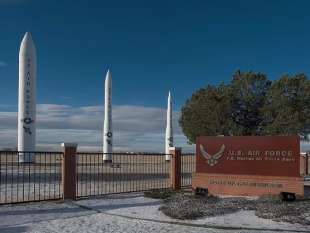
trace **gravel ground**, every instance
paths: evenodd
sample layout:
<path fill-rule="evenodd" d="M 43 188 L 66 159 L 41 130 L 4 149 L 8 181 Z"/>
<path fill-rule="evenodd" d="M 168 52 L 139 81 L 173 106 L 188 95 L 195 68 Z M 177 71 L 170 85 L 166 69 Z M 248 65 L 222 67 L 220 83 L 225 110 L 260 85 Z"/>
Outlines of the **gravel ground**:
<path fill-rule="evenodd" d="M 292 202 L 283 202 L 277 197 L 263 197 L 255 200 L 251 200 L 244 198 L 238 198 L 234 197 L 230 198 L 220 198 L 211 196 L 211 197 L 198 196 L 191 193 L 177 193 L 164 200 L 163 204 L 160 208 L 161 211 L 168 216 L 178 219 L 195 219 L 201 217 L 210 217 L 233 213 L 242 210 L 253 210 L 258 217 L 291 223 L 298 223 L 304 225 L 310 225 L 310 200 L 305 199 Z"/>
<path fill-rule="evenodd" d="M 217 233 L 221 232 L 234 233 L 240 232 L 241 233 L 252 232 L 254 233 L 262 231 L 257 231 L 226 229 L 228 230 L 222 229 L 188 226 L 135 219 L 131 219 L 123 217 L 110 215 L 105 213 L 99 213 L 95 210 L 89 210 L 82 208 L 71 202 L 62 203 L 44 202 L 39 203 L 31 203 L 19 205 L 9 205 L 0 207 L 0 217 L 1 215 L 0 230 L 1 233 L 19 233 L 23 232 L 58 233 L 65 232 L 86 233 L 103 232 L 107 233 L 140 232 L 156 233 L 167 232 L 188 232 L 199 233 L 204 232 Z M 111 209 L 122 209 L 121 205 L 115 201 L 113 206 L 108 207 Z M 97 204 L 101 203 L 102 199 L 97 200 Z M 117 200 L 124 200 L 122 199 L 114 199 Z M 264 231 L 267 232 L 274 232 L 272 231 Z"/>
<path fill-rule="evenodd" d="M 214 227 L 226 227 L 246 229 L 249 228 L 248 232 L 252 232 L 251 229 L 260 229 L 259 232 L 269 231 L 282 229 L 293 232 L 298 231 L 310 232 L 310 227 L 299 224 L 293 224 L 282 222 L 277 222 L 267 219 L 260 218 L 255 215 L 255 211 L 251 210 L 240 210 L 231 214 L 227 214 L 218 216 L 201 218 L 192 220 L 182 220 L 174 219 L 162 213 L 159 209 L 161 205 L 161 200 L 143 197 L 143 194 L 137 193 L 130 194 L 114 195 L 105 196 L 105 198 L 99 199 L 87 199 L 78 201 L 77 204 L 102 213 L 139 219 L 159 221 L 167 221 L 171 222 L 192 224 L 196 225 Z"/>
<path fill-rule="evenodd" d="M 224 232 L 229 233 L 241 233 L 256 232 L 258 233 L 262 231 L 237 230 L 209 229 L 198 227 L 184 226 L 180 225 L 152 222 L 141 220 L 126 219 L 121 217 L 105 215 L 106 214 L 95 214 L 93 215 L 64 219 L 60 219 L 48 221 L 44 221 L 34 224 L 30 224 L 11 226 L 0 228 L 1 233 L 35 232 L 46 233 L 72 232 L 79 233 L 92 233 L 96 232 L 113 233 L 122 233 L 126 232 L 135 233 L 140 232 L 157 233 L 176 232 L 181 233 L 186 232 L 199 233 L 203 232 L 216 233 Z M 273 231 L 263 231 L 267 233 Z"/>
<path fill-rule="evenodd" d="M 162 213 L 158 209 L 162 202 L 157 199 L 145 198 L 142 193 L 130 193 L 132 194 L 109 195 L 99 199 L 87 199 L 74 202 L 41 202 L 24 204 L 0 206 L 0 233 L 36 232 L 40 233 L 65 232 L 83 233 L 92 232 L 146 232 L 150 233 L 161 232 L 200 232 L 206 232 L 217 233 L 221 232 L 234 233 L 241 232 L 239 233 L 277 232 L 282 229 L 282 232 L 310 232 L 309 228 L 307 228 L 299 224 L 291 224 L 271 221 L 271 220 L 259 218 L 251 211 L 246 211 L 242 210 L 235 213 L 215 217 L 211 217 L 194 220 L 177 220 L 169 218 Z"/>

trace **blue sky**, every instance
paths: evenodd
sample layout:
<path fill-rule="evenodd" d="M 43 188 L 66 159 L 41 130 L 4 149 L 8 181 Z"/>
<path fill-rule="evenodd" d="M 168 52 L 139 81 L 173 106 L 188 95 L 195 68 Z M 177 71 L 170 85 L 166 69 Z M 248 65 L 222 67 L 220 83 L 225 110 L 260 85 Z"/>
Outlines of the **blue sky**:
<path fill-rule="evenodd" d="M 160 114 L 166 106 L 167 92 L 171 90 L 174 102 L 176 128 L 178 112 L 184 103 L 194 91 L 208 84 L 216 84 L 220 82 L 228 82 L 235 71 L 239 69 L 246 71 L 251 70 L 265 73 L 273 80 L 286 73 L 292 74 L 303 72 L 310 75 L 310 60 L 308 55 L 310 50 L 309 1 L 270 0 L 248 1 L 242 0 L 194 1 L 74 1 L 0 0 L 0 65 L 1 91 L 0 110 L 6 116 L 17 112 L 18 68 L 18 53 L 21 40 L 26 30 L 31 32 L 37 48 L 38 64 L 38 102 L 44 110 L 51 105 L 59 110 L 64 106 L 75 112 L 90 106 L 102 106 L 104 78 L 107 68 L 111 69 L 113 81 L 113 104 L 118 107 L 127 106 L 138 107 L 146 110 L 157 109 Z M 12 133 L 15 129 L 14 118 L 10 118 Z M 8 134 L 3 132 L 5 119 L 2 115 L 2 134 Z M 181 129 L 176 129 L 177 135 L 181 138 Z M 155 137 L 150 137 L 150 143 L 154 143 Z M 100 143 L 99 130 L 96 144 Z M 101 127 L 99 120 L 95 128 Z M 164 129 L 164 115 L 161 124 Z M 62 127 L 54 128 L 49 126 L 51 131 Z M 183 137 L 179 144 L 186 142 Z M 143 141 L 145 135 L 139 135 Z M 155 136 L 160 138 L 160 132 Z M 77 130 L 73 127 L 69 130 Z"/>

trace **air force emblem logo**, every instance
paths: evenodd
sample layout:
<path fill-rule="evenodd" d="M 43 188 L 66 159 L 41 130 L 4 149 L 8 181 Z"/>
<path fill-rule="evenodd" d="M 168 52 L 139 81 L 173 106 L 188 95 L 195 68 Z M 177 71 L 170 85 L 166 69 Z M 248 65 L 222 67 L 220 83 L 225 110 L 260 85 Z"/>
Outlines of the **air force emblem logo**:
<path fill-rule="evenodd" d="M 203 156 L 207 161 L 207 163 L 211 166 L 213 166 L 217 164 L 219 159 L 223 156 L 223 153 L 225 149 L 225 145 L 223 144 L 218 152 L 212 155 L 208 154 L 202 145 L 200 143 L 200 150 Z"/>

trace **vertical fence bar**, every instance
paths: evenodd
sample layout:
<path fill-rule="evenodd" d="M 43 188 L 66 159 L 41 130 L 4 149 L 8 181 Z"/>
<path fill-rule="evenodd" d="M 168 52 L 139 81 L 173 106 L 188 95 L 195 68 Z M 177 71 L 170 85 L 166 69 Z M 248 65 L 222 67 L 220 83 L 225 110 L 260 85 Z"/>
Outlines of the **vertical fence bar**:
<path fill-rule="evenodd" d="M 44 169 L 43 174 L 44 178 L 43 176 L 44 179 L 43 192 L 44 197 L 43 195 L 43 198 L 45 201 L 46 197 L 46 177 L 47 179 L 46 172 L 46 153 L 41 154 L 44 156 L 44 164 L 43 169 Z"/>
<path fill-rule="evenodd" d="M 185 161 L 185 156 L 183 153 L 181 156 L 181 186 L 184 186 L 184 176 L 186 173 L 185 168 L 185 164 L 183 163 L 185 163 L 184 159 Z"/>
<path fill-rule="evenodd" d="M 57 178 L 57 171 L 58 173 L 57 168 L 57 154 L 55 154 L 54 157 L 55 157 L 54 160 L 55 158 L 54 165 L 54 170 L 53 181 L 54 179 L 53 186 L 53 192 L 54 190 L 53 194 L 53 197 L 55 200 L 56 196 L 56 183 L 58 179 Z"/>
<path fill-rule="evenodd" d="M 58 198 L 63 198 L 63 191 L 61 186 L 62 168 L 63 159 L 64 159 L 63 153 L 58 157 L 60 157 L 59 160 L 61 162 L 57 163 L 57 170 L 56 175 L 58 182 Z"/>
<path fill-rule="evenodd" d="M 91 174 L 93 178 L 93 188 L 94 192 L 93 192 L 95 196 L 96 194 L 96 155 L 92 156 L 94 157 L 93 162 L 93 170 Z"/>
<path fill-rule="evenodd" d="M 99 168 L 100 169 L 99 159 L 99 155 L 100 154 L 96 155 L 96 159 L 97 173 L 97 193 L 95 194 L 99 195 L 100 193 L 100 186 L 99 186 L 101 182 L 100 181 L 100 172 Z"/>
<path fill-rule="evenodd" d="M 94 182 L 93 171 L 94 167 L 93 165 L 92 158 L 95 156 L 90 156 L 89 161 L 90 159 L 90 167 L 89 165 L 90 171 L 90 195 L 95 195 L 93 194 L 94 188 L 93 190 Z"/>
<path fill-rule="evenodd" d="M 81 170 L 81 197 L 84 193 L 85 192 L 86 194 L 87 186 L 86 188 L 87 182 L 87 178 L 85 172 L 85 168 L 86 164 L 85 166 L 86 162 L 85 164 L 85 158 L 84 154 L 79 155 L 82 157 L 81 166 L 80 164 Z"/>
<path fill-rule="evenodd" d="M 149 171 L 150 170 L 151 183 L 150 181 L 151 186 L 151 190 L 152 189 L 156 188 L 154 187 L 155 185 L 154 171 L 155 167 L 153 164 L 154 164 L 154 155 L 150 155 L 151 159 L 149 160 L 150 162 L 148 167 L 150 167 Z"/>
<path fill-rule="evenodd" d="M 150 177 L 148 167 L 148 160 L 146 156 L 148 155 L 139 155 L 141 156 L 137 156 L 139 162 L 141 158 L 142 164 L 140 166 L 141 172 L 146 175 L 146 179 L 140 179 L 143 181 L 145 182 L 138 182 L 142 184 L 142 187 L 141 185 L 137 186 L 139 187 L 139 190 L 147 190 L 149 187 L 150 181 Z"/>
<path fill-rule="evenodd" d="M 7 153 L 5 153 L 5 202 L 7 202 Z"/>
<path fill-rule="evenodd" d="M 158 160 L 159 156 L 156 156 L 155 159 L 156 168 L 155 171 L 155 176 L 156 180 L 155 184 L 157 189 L 159 188 L 159 183 L 158 168 Z"/>
<path fill-rule="evenodd" d="M 34 182 L 33 186 L 34 198 L 36 201 L 36 163 L 35 165 L 36 161 L 36 154 L 34 155 L 34 159 L 33 174 L 33 184 Z M 56 180 L 55 181 L 56 183 Z"/>
<path fill-rule="evenodd" d="M 111 191 L 111 182 L 113 187 L 114 183 L 114 174 L 115 170 L 114 169 L 114 164 L 111 168 L 111 169 L 108 168 L 108 164 L 106 162 L 105 166 L 106 170 L 107 184 L 108 184 L 107 187 L 107 193 L 110 193 Z M 118 163 L 117 158 L 118 160 L 118 156 L 116 155 L 115 155 L 115 161 L 116 165 Z M 118 171 L 116 171 L 117 175 L 118 177 Z M 117 186 L 116 189 L 117 191 Z"/>
<path fill-rule="evenodd" d="M 100 156 L 101 168 L 102 176 L 101 180 L 102 179 L 101 185 L 102 184 L 101 190 L 101 194 L 105 193 L 106 191 L 106 184 L 107 184 L 105 180 L 106 177 L 104 176 L 105 172 L 103 164 L 103 159 L 102 157 L 104 156 Z M 112 157 L 112 161 L 115 161 L 113 159 Z M 114 162 L 112 162 L 113 165 Z"/>
<path fill-rule="evenodd" d="M 87 184 L 89 185 L 88 190 L 90 190 L 89 195 L 91 195 L 91 178 L 90 173 L 91 167 L 90 158 L 91 160 L 91 155 L 89 156 L 85 155 L 86 161 L 86 174 L 88 182 Z"/>
<path fill-rule="evenodd" d="M 28 193 L 27 191 L 28 195 L 26 202 L 27 201 L 31 200 L 30 199 L 30 184 L 31 186 L 30 177 L 30 167 L 31 163 L 29 162 L 27 163 L 28 167 L 28 187 L 27 185 Z M 28 153 L 28 158 L 30 158 L 30 156 L 31 156 L 29 152 Z"/>
<path fill-rule="evenodd" d="M 82 185 L 83 189 L 81 189 L 81 196 L 85 194 L 84 193 L 86 193 L 87 187 L 87 178 L 85 170 L 86 165 L 87 161 L 85 158 L 84 154 L 81 154 L 82 158 L 82 162 L 81 166 L 82 170 Z M 84 189 L 84 192 L 83 191 Z"/>
<path fill-rule="evenodd" d="M 162 180 L 161 178 L 162 185 L 161 183 L 161 188 L 166 188 L 166 179 L 165 168 L 165 164 L 164 157 L 162 156 L 160 156 L 161 169 L 160 169 Z"/>
<path fill-rule="evenodd" d="M 3 173 L 2 170 L 2 153 L 0 153 L 0 187 L 2 187 L 2 173 Z M 2 188 L 0 190 L 0 203 L 2 203 L 2 195 L 3 197 L 2 192 Z"/>
<path fill-rule="evenodd" d="M 40 161 L 42 161 L 42 157 L 40 153 L 39 155 L 39 200 L 41 200 L 41 174 L 42 174 L 41 170 L 42 166 L 42 162 Z"/>
<path fill-rule="evenodd" d="M 64 155 L 62 152 L 61 156 L 61 160 L 59 161 L 61 161 L 60 165 L 58 169 L 59 169 L 59 173 L 60 172 L 62 172 L 62 165 L 64 160 Z M 60 197 L 60 191 L 62 188 L 62 199 L 63 197 L 63 189 L 61 185 L 63 183 L 59 181 L 58 184 L 59 184 L 59 190 L 58 188 L 59 192 L 59 199 Z M 58 180 L 60 180 L 62 177 L 62 173 L 61 174 L 61 176 L 58 176 Z"/>
<path fill-rule="evenodd" d="M 13 177 L 14 172 L 13 168 L 14 170 L 13 163 L 13 157 L 11 154 L 10 158 L 11 156 L 11 199 L 12 203 L 14 200 L 13 196 L 14 194 L 13 190 L 14 188 L 14 184 L 13 186 L 14 182 Z"/>
<path fill-rule="evenodd" d="M 51 166 L 52 168 L 51 163 L 51 154 L 49 154 L 49 185 L 48 183 L 49 189 L 49 198 L 51 195 L 51 185 L 52 187 L 51 182 Z"/>
<path fill-rule="evenodd" d="M 308 150 L 306 153 L 306 173 L 305 171 L 306 175 L 309 175 L 309 170 L 308 172 L 309 164 L 309 156 L 310 152 Z"/>
<path fill-rule="evenodd" d="M 121 164 L 120 181 L 119 181 L 121 185 L 120 188 L 121 188 L 121 192 L 124 192 L 124 181 L 123 177 L 126 164 L 124 160 L 125 156 L 124 158 L 124 155 L 120 155 Z"/>
<path fill-rule="evenodd" d="M 77 197 L 80 196 L 81 180 L 81 175 L 79 167 L 80 163 L 79 164 L 80 160 L 80 157 L 82 157 L 78 154 L 76 154 L 76 180 L 77 178 L 76 183 L 76 193 Z"/>
<path fill-rule="evenodd" d="M 136 162 L 136 155 L 132 155 L 132 160 L 133 172 L 134 174 L 132 184 L 133 182 L 132 187 L 133 185 L 133 190 L 136 190 L 137 189 L 137 185 L 136 185 L 138 177 L 138 166 Z"/>

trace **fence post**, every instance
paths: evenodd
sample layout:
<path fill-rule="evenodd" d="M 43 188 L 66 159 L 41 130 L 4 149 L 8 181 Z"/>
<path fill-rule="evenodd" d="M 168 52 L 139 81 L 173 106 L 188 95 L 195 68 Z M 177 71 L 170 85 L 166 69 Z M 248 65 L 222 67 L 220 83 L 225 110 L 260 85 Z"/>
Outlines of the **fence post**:
<path fill-rule="evenodd" d="M 171 162 L 170 160 L 171 166 L 171 171 L 170 176 L 171 188 L 175 190 L 177 190 L 181 189 L 181 149 L 180 147 L 170 147 L 169 149 L 171 156 Z"/>
<path fill-rule="evenodd" d="M 76 171 L 76 156 L 77 144 L 71 143 L 63 143 L 61 144 L 64 155 L 64 156 L 62 164 L 62 175 L 63 197 L 65 199 L 76 199 L 76 176 L 77 178 Z"/>

